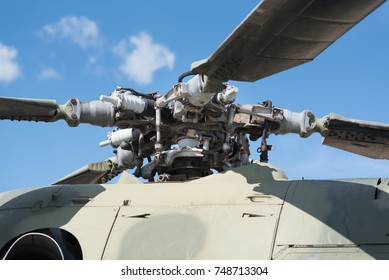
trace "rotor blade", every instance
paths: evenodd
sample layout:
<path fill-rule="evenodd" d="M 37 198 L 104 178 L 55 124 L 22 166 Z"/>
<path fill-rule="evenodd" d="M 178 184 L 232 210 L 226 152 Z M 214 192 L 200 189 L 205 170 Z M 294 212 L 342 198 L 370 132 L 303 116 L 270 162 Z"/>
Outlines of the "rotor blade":
<path fill-rule="evenodd" d="M 99 184 L 107 182 L 121 173 L 124 169 L 118 167 L 116 163 L 116 159 L 114 157 L 107 160 L 88 164 L 72 173 L 53 183 L 51 185 L 70 184 Z"/>
<path fill-rule="evenodd" d="M 82 102 L 77 98 L 72 98 L 62 105 L 57 104 L 56 100 L 38 99 L 22 98 L 0 97 L 0 120 L 36 121 L 53 122 L 61 119 L 66 121 L 69 126 L 73 127 L 77 126 L 81 123 L 85 123 L 93 125 L 103 126 L 113 126 L 115 121 L 114 114 L 114 108 L 111 103 L 98 100 L 87 102 Z"/>
<path fill-rule="evenodd" d="M 20 120 L 31 121 L 42 121 L 49 122 L 58 120 L 59 106 L 55 100 L 39 99 L 20 98 L 0 97 L 0 119 Z"/>
<path fill-rule="evenodd" d="M 241 81 L 254 81 L 302 64 L 312 60 L 346 32 L 386 0 L 263 0 L 230 35 L 209 58 L 192 64 L 192 71 L 198 74 L 202 74 L 220 81 L 236 80 Z"/>
<path fill-rule="evenodd" d="M 337 148 L 361 155 L 372 158 L 379 159 L 389 159 L 389 125 L 387 124 L 350 119 L 331 113 L 326 121 L 326 127 L 329 131 L 328 135 L 324 137 L 323 144 L 329 146 Z"/>

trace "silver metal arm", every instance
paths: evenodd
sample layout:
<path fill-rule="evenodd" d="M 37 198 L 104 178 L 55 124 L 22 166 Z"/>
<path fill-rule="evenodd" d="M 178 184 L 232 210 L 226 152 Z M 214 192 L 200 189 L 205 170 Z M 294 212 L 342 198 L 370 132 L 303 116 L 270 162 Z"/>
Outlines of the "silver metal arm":
<path fill-rule="evenodd" d="M 67 103 L 63 105 L 59 105 L 59 109 L 65 120 L 69 126 L 73 127 L 77 126 L 81 123 L 86 123 L 99 126 L 106 127 L 112 127 L 114 124 L 114 108 L 112 104 L 107 102 L 101 101 L 82 102 L 77 98 L 71 98 Z"/>
<path fill-rule="evenodd" d="M 175 100 L 182 99 L 186 99 L 190 104 L 194 106 L 201 107 L 209 103 L 212 98 L 215 94 L 218 94 L 217 99 L 219 103 L 225 105 L 230 104 L 234 102 L 236 97 L 236 93 L 238 92 L 238 88 L 233 86 L 228 85 L 223 89 L 221 82 L 219 87 L 207 88 L 208 78 L 202 75 L 197 75 L 185 83 L 179 83 L 171 88 L 168 92 L 159 98 L 156 102 L 156 106 L 160 108 L 164 107 L 171 102 Z M 218 91 L 211 91 L 216 90 Z"/>
<path fill-rule="evenodd" d="M 289 110 L 275 107 L 266 107 L 259 104 L 245 104 L 243 105 L 238 105 L 238 112 L 241 113 L 259 117 L 269 121 L 273 124 L 269 132 L 275 134 L 284 134 L 293 133 L 298 134 L 302 137 L 307 137 L 312 134 L 318 124 L 315 117 L 311 111 L 307 110 L 300 112 L 293 112 Z"/>

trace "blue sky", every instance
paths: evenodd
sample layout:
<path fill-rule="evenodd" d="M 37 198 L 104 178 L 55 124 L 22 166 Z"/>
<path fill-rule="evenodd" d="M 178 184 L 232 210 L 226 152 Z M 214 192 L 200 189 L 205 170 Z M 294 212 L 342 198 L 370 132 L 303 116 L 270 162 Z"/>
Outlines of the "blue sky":
<path fill-rule="evenodd" d="M 179 75 L 188 70 L 192 62 L 208 57 L 258 2 L 253 0 L 237 1 L 151 1 L 22 1 L 0 1 L 0 96 L 24 97 L 54 99 L 62 104 L 72 97 L 78 97 L 82 101 L 96 100 L 102 94 L 109 94 L 117 85 L 133 88 L 141 92 L 159 91 L 164 94 L 176 82 Z M 237 103 L 255 103 L 270 99 L 274 105 L 299 112 L 310 108 L 319 118 L 333 111 L 346 117 L 389 123 L 389 85 L 389 5 L 386 3 L 330 47 L 312 62 L 253 83 L 230 83 L 239 87 Z M 47 123 L 33 123 L 2 121 L 0 144 L 0 191 L 22 187 L 47 185 L 88 163 L 108 158 L 112 155 L 110 147 L 100 148 L 98 143 L 103 140 L 110 129 L 83 125 L 70 129 L 65 122 Z M 297 135 L 270 136 L 269 143 L 276 147 L 270 154 L 270 162 L 283 170 L 290 178 L 297 179 L 302 178 L 388 177 L 389 161 L 373 160 L 321 145 L 321 137 L 317 135 L 307 139 L 300 139 Z M 252 143 L 254 152 L 259 143 Z M 259 156 L 254 153 L 250 156 L 256 160 Z"/>

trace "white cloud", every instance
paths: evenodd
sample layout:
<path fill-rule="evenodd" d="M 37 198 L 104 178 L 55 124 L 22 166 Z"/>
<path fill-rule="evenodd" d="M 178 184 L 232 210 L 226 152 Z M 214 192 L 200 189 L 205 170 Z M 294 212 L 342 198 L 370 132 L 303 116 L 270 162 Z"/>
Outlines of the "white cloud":
<path fill-rule="evenodd" d="M 15 48 L 6 46 L 0 42 L 0 82 L 11 82 L 19 77 L 20 77 L 21 73 L 20 67 L 19 65 L 15 60 L 17 56 L 17 51 Z"/>
<path fill-rule="evenodd" d="M 152 82 L 154 72 L 159 69 L 166 67 L 169 69 L 173 68 L 175 60 L 175 54 L 162 44 L 154 43 L 152 38 L 147 32 L 142 32 L 137 36 L 131 36 L 128 41 L 122 40 L 113 50 L 115 54 L 123 59 L 124 63 L 119 68 L 127 77 L 140 84 L 147 84 Z"/>
<path fill-rule="evenodd" d="M 89 73 L 94 74 L 92 75 L 99 76 L 106 75 L 106 71 L 101 61 L 102 55 L 98 54 L 94 55 L 89 55 L 85 66 L 85 70 Z"/>
<path fill-rule="evenodd" d="M 92 20 L 86 17 L 82 17 L 68 16 L 69 17 L 64 17 L 57 22 L 43 26 L 41 33 L 45 36 L 51 38 L 63 38 L 68 39 L 83 48 L 94 46 L 98 45 L 101 41 L 97 24 Z"/>
<path fill-rule="evenodd" d="M 46 68 L 42 70 L 38 77 L 41 80 L 57 79 L 61 77 L 61 75 L 54 69 L 50 68 Z"/>

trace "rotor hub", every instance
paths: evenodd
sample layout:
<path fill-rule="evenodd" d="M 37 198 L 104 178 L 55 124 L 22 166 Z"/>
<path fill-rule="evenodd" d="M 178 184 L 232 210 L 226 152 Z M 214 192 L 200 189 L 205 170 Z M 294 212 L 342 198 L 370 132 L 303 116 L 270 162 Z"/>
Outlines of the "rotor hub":
<path fill-rule="evenodd" d="M 183 157 L 181 158 L 176 158 L 173 163 L 171 167 L 167 169 L 164 175 L 170 175 L 168 176 L 163 176 L 163 180 L 161 176 L 157 177 L 159 181 L 184 181 L 191 180 L 207 176 L 211 174 L 210 165 L 208 162 L 203 161 L 202 157 Z"/>

